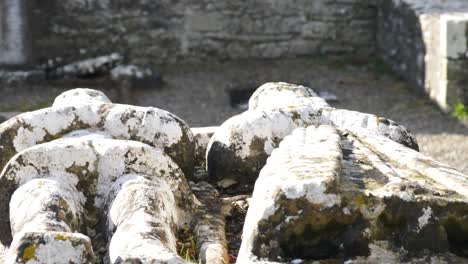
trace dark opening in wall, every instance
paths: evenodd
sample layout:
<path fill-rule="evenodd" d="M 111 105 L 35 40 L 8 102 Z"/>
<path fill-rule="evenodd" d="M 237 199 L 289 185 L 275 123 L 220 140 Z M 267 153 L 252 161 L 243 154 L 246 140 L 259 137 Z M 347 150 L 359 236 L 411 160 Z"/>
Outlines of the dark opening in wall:
<path fill-rule="evenodd" d="M 258 86 L 253 85 L 248 87 L 242 88 L 235 88 L 228 90 L 229 94 L 230 103 L 231 107 L 232 107 L 240 109 L 247 109 L 248 107 L 248 102 L 251 96 L 256 90 Z"/>

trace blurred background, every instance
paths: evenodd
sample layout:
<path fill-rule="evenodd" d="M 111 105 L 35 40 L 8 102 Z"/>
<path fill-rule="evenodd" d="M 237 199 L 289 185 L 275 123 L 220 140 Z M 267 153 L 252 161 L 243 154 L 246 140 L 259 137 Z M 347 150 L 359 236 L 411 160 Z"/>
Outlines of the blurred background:
<path fill-rule="evenodd" d="M 84 87 L 103 90 L 113 102 L 157 107 L 173 112 L 192 126 L 217 126 L 230 117 L 244 111 L 250 94 L 264 82 L 281 81 L 305 85 L 317 91 L 335 107 L 366 112 L 389 118 L 408 127 L 417 136 L 421 151 L 468 174 L 468 34 L 468 3 L 456 0 L 448 2 L 435 0 L 429 5 L 426 1 L 358 0 L 168 0 L 0 0 L 0 118 L 7 119 L 19 113 L 49 106 L 58 94 L 71 88 Z"/>

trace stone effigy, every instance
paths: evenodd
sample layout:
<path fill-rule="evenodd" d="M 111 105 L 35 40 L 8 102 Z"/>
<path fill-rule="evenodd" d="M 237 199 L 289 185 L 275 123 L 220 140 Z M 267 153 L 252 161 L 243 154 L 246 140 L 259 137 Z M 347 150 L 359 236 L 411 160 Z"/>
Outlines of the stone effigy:
<path fill-rule="evenodd" d="M 468 261 L 466 252 L 468 232 L 468 195 L 468 177 L 419 153 L 382 136 L 371 134 L 364 130 L 357 133 L 325 125 L 317 127 L 298 128 L 281 142 L 279 148 L 274 150 L 261 172 L 256 184 L 244 227 L 242 244 L 238 258 L 238 263 L 302 263 L 306 260 L 334 260 L 349 263 L 464 263 Z"/>
<path fill-rule="evenodd" d="M 295 128 L 321 124 L 329 124 L 353 131 L 362 128 L 387 137 L 406 146 L 417 150 L 418 146 L 416 140 L 405 127 L 401 126 L 390 120 L 373 115 L 351 111 L 332 108 L 309 88 L 302 86 L 283 83 L 267 83 L 260 87 L 252 96 L 249 101 L 249 109 L 240 115 L 230 118 L 217 129 L 210 141 L 207 152 L 207 166 L 208 176 L 213 182 L 228 178 L 242 185 L 252 185 L 267 158 L 278 145 L 284 137 L 291 133 Z M 222 160 L 231 160 L 228 164 Z"/>
<path fill-rule="evenodd" d="M 192 195 L 183 174 L 175 163 L 161 151 L 139 142 L 106 139 L 93 135 L 87 135 L 83 137 L 62 139 L 28 148 L 11 159 L 1 176 L 3 201 L 8 201 L 8 194 L 12 195 L 9 215 L 13 241 L 10 253 L 17 262 L 26 262 L 34 256 L 38 261 L 46 263 L 52 259 L 41 259 L 42 255 L 28 255 L 31 251 L 38 252 L 43 248 L 50 246 L 49 253 L 62 249 L 53 245 L 58 241 L 67 241 L 75 237 L 67 232 L 79 233 L 80 230 L 95 229 L 99 223 L 105 226 L 106 234 L 109 238 L 109 256 L 111 263 L 115 263 L 117 259 L 166 260 L 178 257 L 174 255 L 175 247 L 174 227 L 188 221 L 186 214 L 191 212 Z M 58 232 L 50 243 L 47 239 L 41 240 L 41 231 L 47 236 L 52 232 Z M 7 206 L 1 205 L 2 215 L 8 215 Z M 146 249 L 139 251 L 128 250 L 139 247 Z M 35 240 L 30 240 L 30 232 L 35 234 Z M 147 239 L 127 239 L 140 236 Z M 77 255 L 70 249 L 69 254 Z"/>
<path fill-rule="evenodd" d="M 268 83 L 258 89 L 250 99 L 248 111 L 227 121 L 220 127 L 190 128 L 180 119 L 168 112 L 156 108 L 114 104 L 101 92 L 88 89 L 74 89 L 58 96 L 52 107 L 20 115 L 0 124 L 0 164 L 3 170 L 0 175 L 0 263 L 166 263 L 171 264 L 194 263 L 227 264 L 237 257 L 237 263 L 367 263 L 468 263 L 468 176 L 461 173 L 418 152 L 415 138 L 403 127 L 389 120 L 368 114 L 332 108 L 307 87 L 283 83 Z M 196 259 L 188 258 L 180 246 L 187 243 L 181 232 L 189 238 L 189 248 Z M 208 180 L 221 179 L 216 185 L 205 182 L 207 175 L 201 168 L 206 162 L 208 169 Z M 255 184 L 251 199 L 250 188 L 238 188 L 237 183 L 248 184 Z M 237 209 L 244 212 L 241 218 L 232 218 Z M 239 242 L 240 248 L 231 247 Z"/>
<path fill-rule="evenodd" d="M 168 112 L 158 109 L 112 104 L 102 92 L 86 89 L 74 89 L 57 97 L 52 107 L 20 115 L 2 124 L 0 130 L 3 172 L 0 176 L 0 241 L 5 245 L 11 244 L 5 260 L 9 263 L 59 263 L 63 262 L 92 263 L 99 261 L 96 255 L 106 251 L 105 258 L 109 263 L 126 263 L 134 261 L 146 263 L 158 262 L 187 263 L 176 253 L 176 229 L 190 221 L 197 205 L 182 169 L 186 168 L 188 177 L 193 169 L 194 143 L 190 129 L 184 122 Z"/>

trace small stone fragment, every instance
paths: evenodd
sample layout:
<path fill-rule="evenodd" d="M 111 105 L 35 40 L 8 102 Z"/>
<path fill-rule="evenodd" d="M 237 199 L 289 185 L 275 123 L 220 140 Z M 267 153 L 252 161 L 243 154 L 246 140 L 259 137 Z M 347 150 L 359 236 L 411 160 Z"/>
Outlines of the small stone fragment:
<path fill-rule="evenodd" d="M 224 189 L 228 188 L 238 183 L 238 182 L 235 181 L 231 179 L 224 179 L 222 180 L 217 182 L 217 186 Z"/>
<path fill-rule="evenodd" d="M 117 53 L 110 54 L 94 58 L 87 59 L 80 61 L 53 68 L 46 68 L 46 74 L 47 78 L 53 78 L 51 79 L 60 78 L 74 77 L 79 78 L 88 78 L 105 75 L 109 74 L 110 70 L 120 63 L 124 59 L 121 55 Z"/>

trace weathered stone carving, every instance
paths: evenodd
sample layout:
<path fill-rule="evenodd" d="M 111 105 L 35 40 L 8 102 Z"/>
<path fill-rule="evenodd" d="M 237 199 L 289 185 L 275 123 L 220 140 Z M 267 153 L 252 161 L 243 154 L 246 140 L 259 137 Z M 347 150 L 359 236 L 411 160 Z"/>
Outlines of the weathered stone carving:
<path fill-rule="evenodd" d="M 0 125 L 0 165 L 3 169 L 0 175 L 0 263 L 156 263 L 183 264 L 196 260 L 183 256 L 180 246 L 187 244 L 180 232 L 190 237 L 190 254 L 202 263 L 227 264 L 239 250 L 237 263 L 307 263 L 316 261 L 356 263 L 468 263 L 468 176 L 417 152 L 417 142 L 407 130 L 391 121 L 368 114 L 332 108 L 308 88 L 284 83 L 269 83 L 259 88 L 250 99 L 248 111 L 229 120 L 218 128 L 190 128 L 174 115 L 159 109 L 114 104 L 101 92 L 88 89 L 74 89 L 58 96 L 52 107 L 20 115 Z M 212 185 L 203 181 L 207 175 L 198 167 L 206 161 L 202 154 L 206 151 L 209 170 L 216 169 L 214 176 L 223 179 Z M 241 247 L 230 247 L 241 239 L 235 235 L 243 224 L 233 225 L 232 218 L 243 223 L 243 216 L 250 203 L 242 236 Z M 236 186 L 236 183 L 250 184 L 256 180 L 253 197 L 249 199 L 250 186 Z M 196 162 L 199 176 L 191 177 Z M 4 247 L 9 245 L 6 256 L 2 255 Z"/>
<path fill-rule="evenodd" d="M 201 164 L 205 164 L 206 156 L 206 152 L 208 144 L 215 131 L 218 127 L 197 127 L 195 128 L 191 128 L 196 146 L 195 151 L 195 158 L 196 162 L 194 163 L 201 165 Z"/>
<path fill-rule="evenodd" d="M 332 108 L 322 99 L 317 96 L 310 88 L 286 83 L 267 83 L 259 88 L 252 96 L 249 102 L 249 109 L 240 115 L 230 118 L 217 129 L 210 141 L 207 152 L 207 167 L 209 179 L 214 181 L 227 178 L 234 180 L 243 185 L 249 185 L 253 184 L 260 170 L 263 166 L 267 158 L 278 145 L 281 140 L 296 128 L 322 124 L 330 124 L 353 131 L 363 128 L 374 133 L 388 137 L 411 148 L 418 149 L 416 139 L 403 127 L 390 120 L 373 115 L 351 111 Z"/>
<path fill-rule="evenodd" d="M 162 151 L 140 142 L 110 139 L 106 139 L 99 135 L 86 135 L 82 137 L 61 139 L 31 147 L 14 156 L 7 165 L 0 177 L 2 198 L 0 209 L 2 215 L 7 217 L 1 219 L 3 227 L 9 226 L 8 214 L 12 230 L 14 245 L 17 240 L 23 242 L 10 248 L 11 257 L 19 263 L 26 262 L 33 257 L 41 263 L 50 263 L 51 259 L 43 259 L 38 255 L 29 256 L 26 250 L 37 251 L 43 247 L 41 236 L 49 237 L 49 232 L 66 232 L 95 231 L 104 228 L 109 240 L 109 258 L 111 263 L 118 263 L 132 259 L 144 261 L 165 261 L 179 259 L 179 263 L 184 263 L 176 253 L 174 229 L 189 220 L 192 210 L 193 197 L 182 172 L 174 162 Z M 60 247 L 51 245 L 48 253 L 60 255 Z M 8 236 L 8 229 L 4 228 L 1 233 L 4 238 Z M 24 239 L 30 236 L 30 232 L 34 232 L 34 241 Z M 8 213 L 8 202 L 11 196 L 10 213 Z M 65 234 L 66 239 L 76 237 L 70 234 Z M 66 254 L 77 255 L 72 250 Z M 24 248 L 25 243 L 31 246 Z"/>
<path fill-rule="evenodd" d="M 3 245 L 11 245 L 5 260 L 9 263 L 59 263 L 63 262 L 84 263 L 100 262 L 102 256 L 108 263 L 128 263 L 134 261 L 141 263 L 187 263 L 176 252 L 176 229 L 189 222 L 198 205 L 192 193 L 181 168 L 185 168 L 190 176 L 193 169 L 194 151 L 195 144 L 190 130 L 184 122 L 168 112 L 159 109 L 112 104 L 108 98 L 100 92 L 88 89 L 76 89 L 64 93 L 57 97 L 52 107 L 20 115 L 2 124 L 0 130 L 3 172 L 0 176 L 0 240 Z M 180 167 L 171 157 L 180 162 Z"/>
<path fill-rule="evenodd" d="M 468 260 L 459 256 L 467 257 L 468 211 L 468 177 L 419 153 L 384 137 L 372 134 L 364 130 L 357 132 L 336 129 L 330 126 L 299 128 L 283 140 L 270 156 L 257 181 L 244 227 L 242 244 L 238 258 L 239 263 L 289 263 L 293 260 L 320 260 L 333 259 L 350 263 L 425 263 L 433 261 L 446 261 L 450 263 L 464 263 Z"/>
<path fill-rule="evenodd" d="M 37 144 L 53 140 L 73 131 L 85 129 L 93 131 L 100 131 L 116 139 L 126 139 L 140 141 L 155 147 L 162 148 L 181 168 L 187 176 L 191 175 L 193 168 L 194 145 L 192 132 L 186 123 L 174 115 L 163 110 L 151 107 L 140 107 L 128 105 L 111 104 L 105 95 L 97 91 L 86 89 L 75 89 L 58 96 L 52 107 L 19 115 L 2 124 L 0 128 L 0 143 L 2 154 L 0 158 L 0 168 L 4 166 L 13 155 L 20 151 Z"/>

